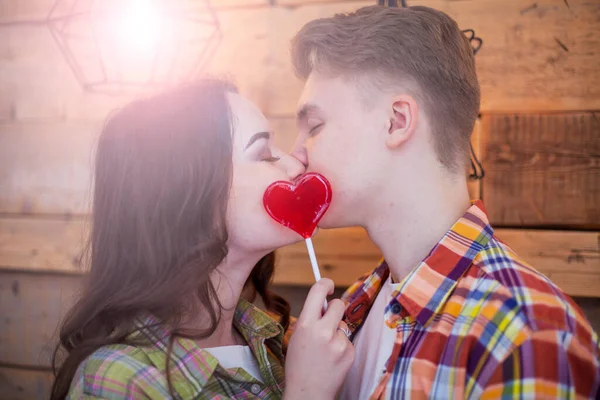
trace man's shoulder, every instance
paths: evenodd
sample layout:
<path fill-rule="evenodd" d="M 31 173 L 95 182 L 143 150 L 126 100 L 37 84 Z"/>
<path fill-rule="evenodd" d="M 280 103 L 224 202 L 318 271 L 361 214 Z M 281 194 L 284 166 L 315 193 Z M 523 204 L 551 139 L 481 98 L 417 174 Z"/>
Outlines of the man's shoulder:
<path fill-rule="evenodd" d="M 506 244 L 494 236 L 474 259 L 474 280 L 470 285 L 470 290 L 467 297 L 478 297 L 487 292 L 487 300 L 498 302 L 498 307 L 505 311 L 512 318 L 520 318 L 527 329 L 532 331 L 551 330 L 567 331 L 578 335 L 582 334 L 591 341 L 595 335 L 584 314 L 574 301 L 548 278 L 524 260 Z"/>
<path fill-rule="evenodd" d="M 568 309 L 573 303 L 569 296 L 567 295 L 547 277 L 521 257 L 507 245 L 494 236 L 478 254 L 473 261 L 478 281 L 491 281 L 498 285 L 498 289 L 503 288 L 510 294 L 512 299 L 521 306 L 526 307 L 536 304 L 543 300 L 545 304 Z"/>

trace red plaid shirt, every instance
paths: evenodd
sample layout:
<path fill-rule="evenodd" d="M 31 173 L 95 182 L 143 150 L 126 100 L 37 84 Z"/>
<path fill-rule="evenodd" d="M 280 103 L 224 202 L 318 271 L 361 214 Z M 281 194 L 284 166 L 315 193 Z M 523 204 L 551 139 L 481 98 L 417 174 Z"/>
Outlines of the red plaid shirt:
<path fill-rule="evenodd" d="M 385 310 L 385 322 L 397 331 L 394 347 L 371 398 L 378 399 L 425 398 L 448 399 L 523 398 L 585 399 L 599 397 L 600 369 L 598 337 L 577 305 L 548 279 L 519 258 L 512 250 L 495 237 L 482 203 L 477 201 L 433 249 L 425 260 L 404 279 Z M 361 327 L 382 285 L 390 274 L 385 260 L 371 273 L 354 284 L 343 297 L 347 304 L 345 320 L 354 334 Z"/>

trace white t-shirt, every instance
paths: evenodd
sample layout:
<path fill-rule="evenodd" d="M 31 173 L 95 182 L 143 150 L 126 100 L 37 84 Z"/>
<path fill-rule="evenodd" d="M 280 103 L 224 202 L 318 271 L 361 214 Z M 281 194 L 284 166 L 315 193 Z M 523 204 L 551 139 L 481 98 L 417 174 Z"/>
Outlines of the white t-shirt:
<path fill-rule="evenodd" d="M 342 386 L 340 393 L 340 400 L 360 400 L 369 398 L 384 373 L 387 360 L 391 355 L 396 336 L 396 329 L 388 327 L 385 321 L 385 309 L 392 299 L 392 293 L 401 285 L 393 283 L 389 277 L 382 287 L 363 325 L 355 337 L 353 342 L 355 347 L 355 360 Z"/>
<path fill-rule="evenodd" d="M 225 346 L 203 349 L 216 358 L 221 366 L 226 369 L 242 368 L 258 381 L 263 382 L 258 362 L 256 359 L 249 346 L 235 345 L 230 346 Z"/>

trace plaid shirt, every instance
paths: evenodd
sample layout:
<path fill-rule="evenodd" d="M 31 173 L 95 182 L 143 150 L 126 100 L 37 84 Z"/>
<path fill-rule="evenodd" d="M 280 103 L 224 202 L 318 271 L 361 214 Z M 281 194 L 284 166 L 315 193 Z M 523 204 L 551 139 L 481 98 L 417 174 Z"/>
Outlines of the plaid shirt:
<path fill-rule="evenodd" d="M 535 398 L 579 399 L 597 398 L 600 384 L 600 369 L 598 337 L 576 304 L 548 279 L 524 262 L 508 247 L 495 237 L 482 203 L 477 201 L 439 242 L 422 263 L 404 278 L 385 310 L 385 323 L 397 330 L 395 344 L 371 399 L 429 398 L 446 399 Z M 343 298 L 347 303 L 345 319 L 354 334 L 361 327 L 382 285 L 390 274 L 385 260 L 376 269 L 349 288 Z"/>
<path fill-rule="evenodd" d="M 169 366 L 174 399 L 279 399 L 283 397 L 284 383 L 283 356 L 282 351 L 283 330 L 279 324 L 263 312 L 244 300 L 240 300 L 234 315 L 234 325 L 244 337 L 257 359 L 264 383 L 255 379 L 243 369 L 224 369 L 212 355 L 198 347 L 193 340 L 178 338 L 174 341 Z M 120 345 L 113 345 L 102 347 L 86 359 L 77 370 L 67 399 L 173 399 L 169 392 L 166 374 L 166 360 L 167 348 L 170 336 L 169 331 L 158 326 L 156 320 L 148 315 L 139 325 L 141 329 L 130 338 L 150 343 L 142 346 Z"/>

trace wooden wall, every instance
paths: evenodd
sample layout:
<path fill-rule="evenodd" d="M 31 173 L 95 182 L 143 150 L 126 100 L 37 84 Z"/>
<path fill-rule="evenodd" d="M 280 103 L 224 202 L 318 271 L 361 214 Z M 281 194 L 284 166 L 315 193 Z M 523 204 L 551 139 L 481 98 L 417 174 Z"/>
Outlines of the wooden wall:
<path fill-rule="evenodd" d="M 482 113 L 472 139 L 487 174 L 482 182 L 470 182 L 472 198 L 482 197 L 500 237 L 579 302 L 595 325 L 600 324 L 600 73 L 600 2 L 596 0 L 409 0 L 410 5 L 426 5 L 448 12 L 464 28 L 473 28 L 485 43 L 476 58 L 482 90 Z M 49 350 L 55 339 L 56 324 L 76 295 L 80 279 L 79 252 L 86 234 L 93 146 L 106 113 L 131 99 L 127 96 L 110 96 L 82 91 L 43 22 L 55 0 L 0 0 L 0 399 L 26 399 L 45 398 L 50 381 Z M 288 149 L 294 139 L 294 110 L 302 85 L 293 75 L 288 54 L 289 39 L 306 21 L 376 3 L 372 1 L 315 0 L 212 0 L 224 36 L 206 71 L 232 76 L 243 93 L 259 105 L 271 121 L 280 145 Z M 314 241 L 324 276 L 332 277 L 341 288 L 348 285 L 358 276 L 372 268 L 381 255 L 361 229 L 320 232 Z M 303 244 L 282 249 L 275 283 L 298 304 L 313 279 Z"/>

